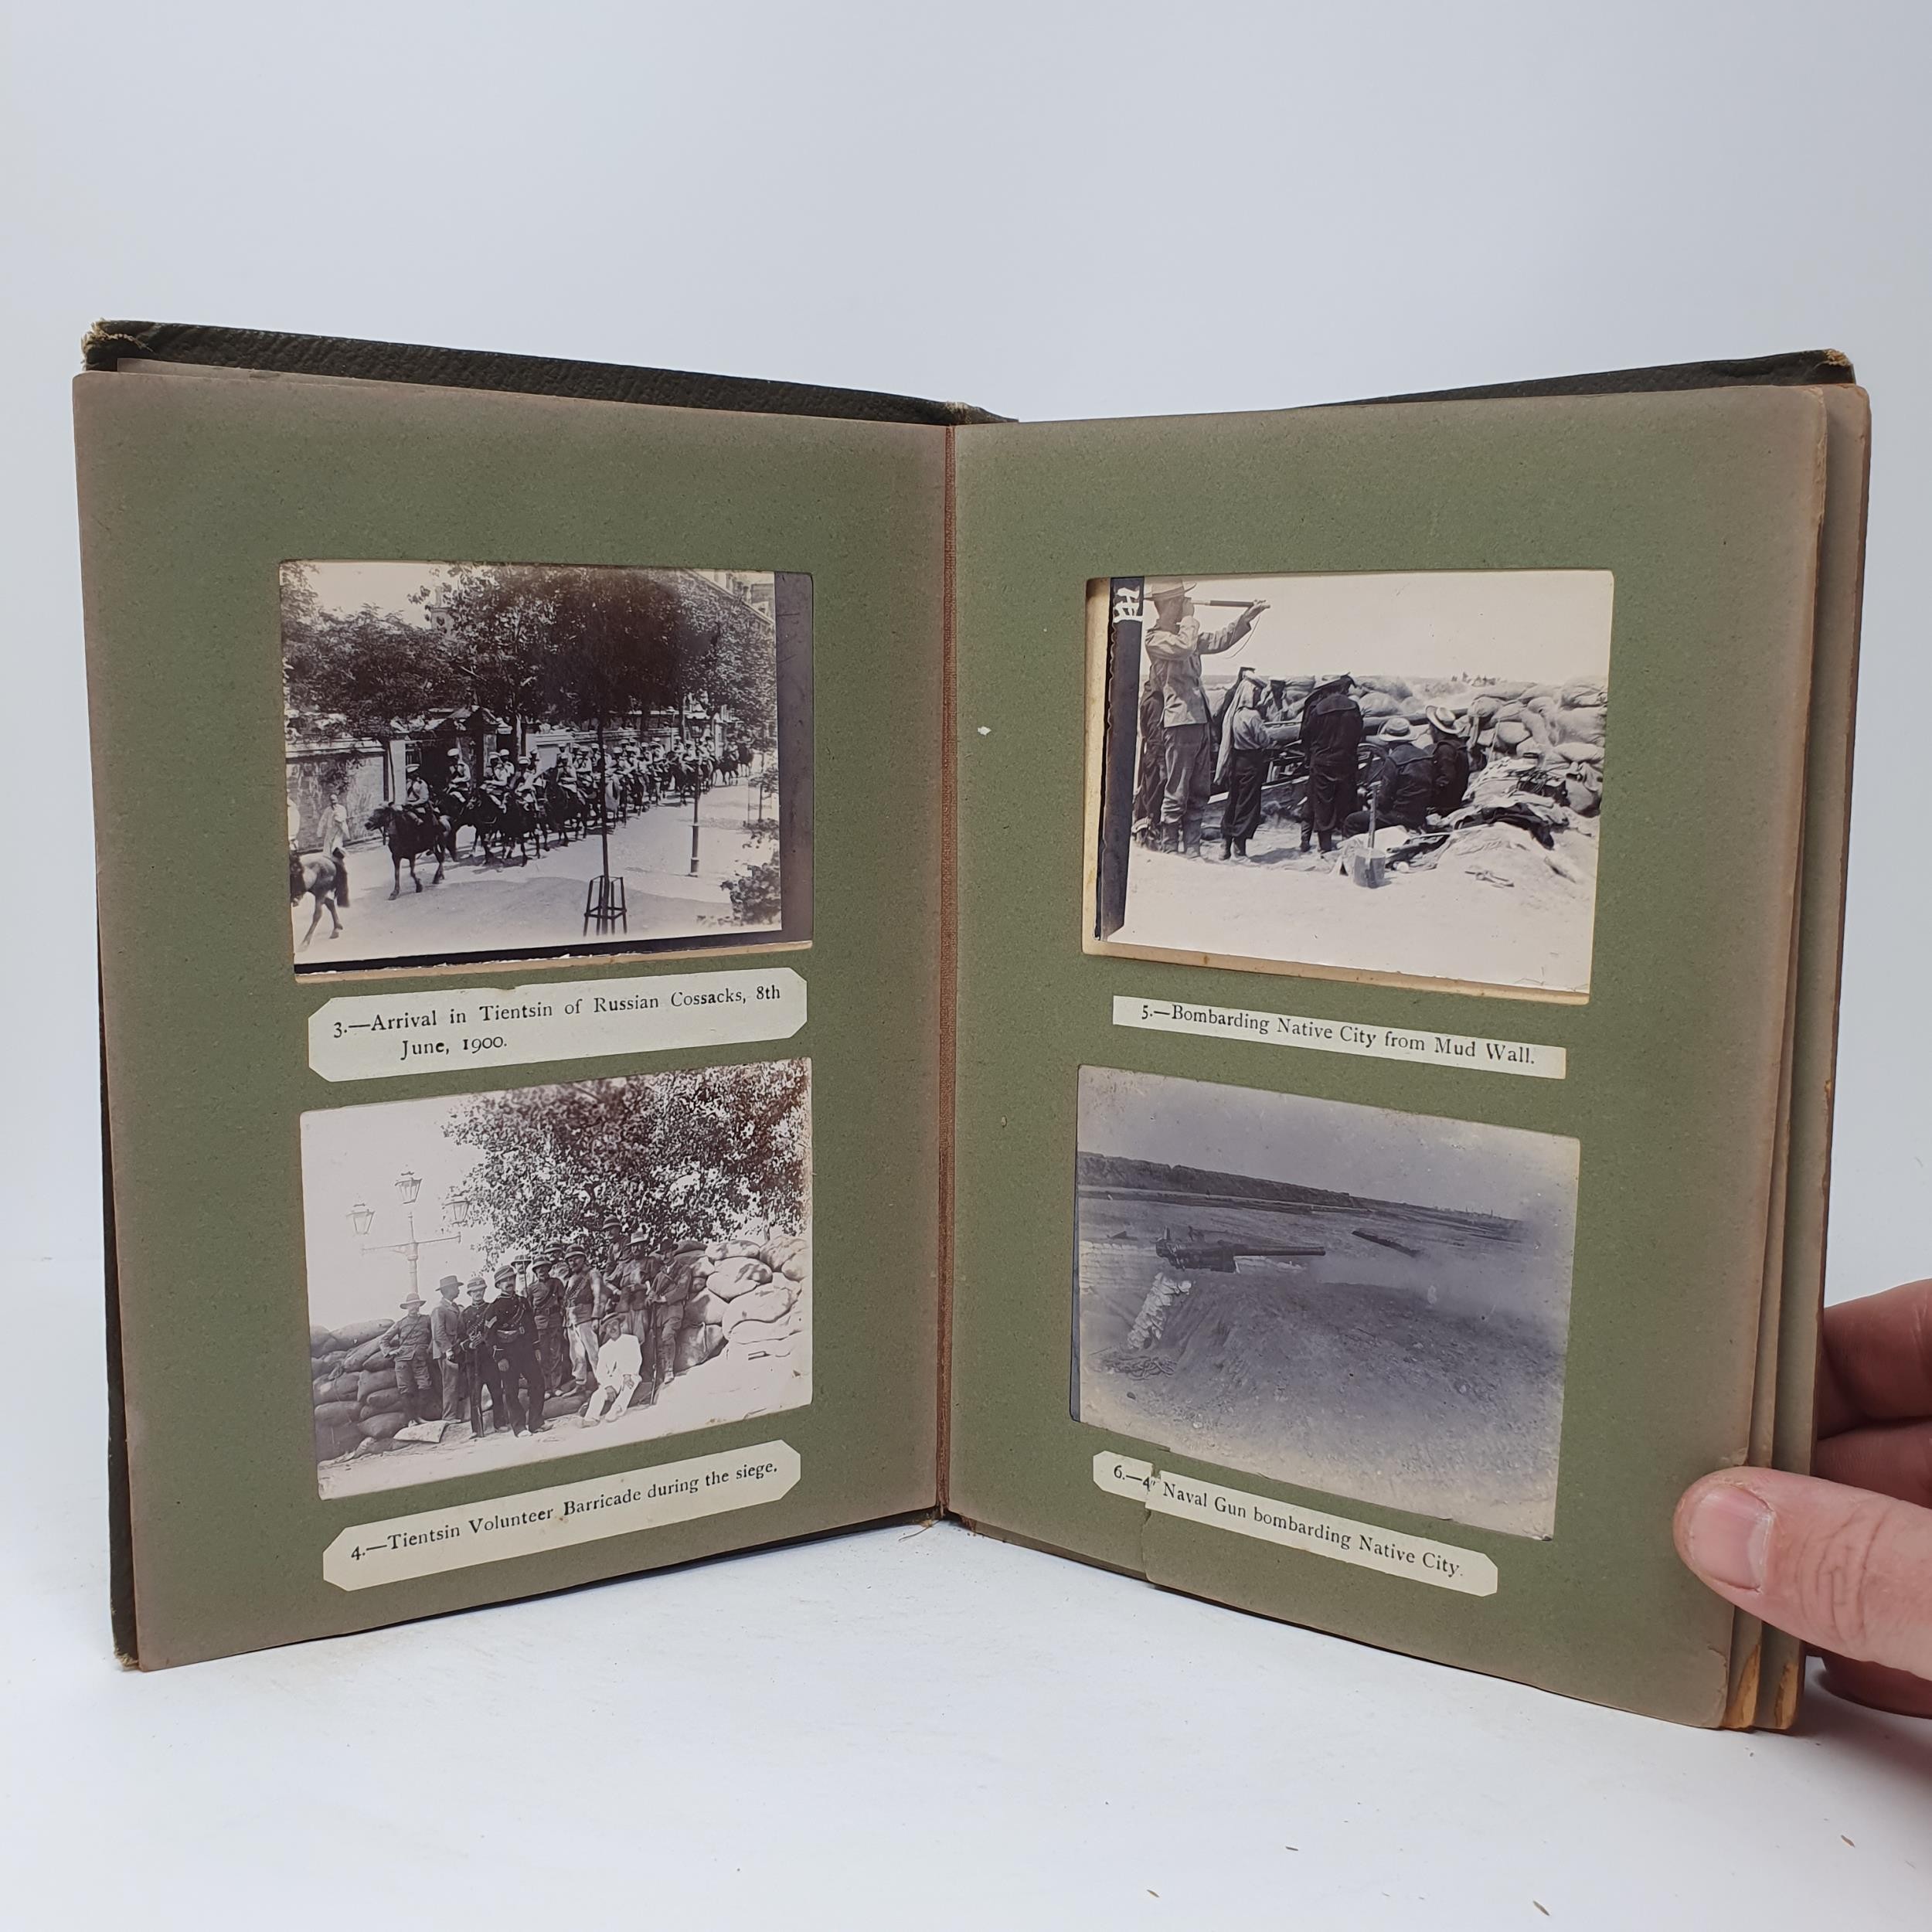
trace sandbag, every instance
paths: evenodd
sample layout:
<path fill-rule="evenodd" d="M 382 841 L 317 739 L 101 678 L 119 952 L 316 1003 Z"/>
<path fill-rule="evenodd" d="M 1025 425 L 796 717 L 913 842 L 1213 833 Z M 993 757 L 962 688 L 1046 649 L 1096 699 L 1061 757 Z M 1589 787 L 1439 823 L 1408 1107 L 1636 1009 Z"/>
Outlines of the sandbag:
<path fill-rule="evenodd" d="M 356 1419 L 357 1405 L 352 1401 L 332 1400 L 316 1405 L 314 1413 L 317 1425 L 338 1426 L 351 1423 Z"/>
<path fill-rule="evenodd" d="M 311 1355 L 318 1356 L 332 1352 L 340 1345 L 334 1332 L 328 1328 L 312 1325 L 310 1332 Z"/>
<path fill-rule="evenodd" d="M 797 1291 L 783 1283 L 782 1278 L 770 1281 L 728 1304 L 721 1318 L 727 1335 L 735 1337 L 740 1326 L 747 1323 L 756 1325 L 781 1321 L 790 1311 L 798 1300 Z"/>
<path fill-rule="evenodd" d="M 397 1385 L 393 1366 L 364 1371 L 357 1376 L 357 1400 L 366 1403 L 372 1395 L 385 1390 L 393 1391 Z"/>
<path fill-rule="evenodd" d="M 1607 713 L 1600 708 L 1565 708 L 1556 714 L 1553 723 L 1558 738 L 1600 743 L 1604 736 Z"/>
<path fill-rule="evenodd" d="M 323 1380 L 316 1385 L 316 1400 L 318 1403 L 353 1403 L 359 1400 L 360 1393 L 359 1379 L 352 1375 Z"/>
<path fill-rule="evenodd" d="M 403 1413 L 405 1405 L 400 1391 L 393 1388 L 375 1392 L 361 1400 L 357 1406 L 358 1413 L 363 1417 L 381 1414 Z"/>
<path fill-rule="evenodd" d="M 1573 681 L 1563 687 L 1561 696 L 1565 707 L 1602 709 L 1607 703 L 1607 694 L 1601 685 L 1587 680 Z"/>
<path fill-rule="evenodd" d="M 1366 719 L 1381 719 L 1396 714 L 1404 710 L 1404 704 L 1391 693 L 1377 689 L 1362 693 L 1358 700 L 1359 706 Z"/>
<path fill-rule="evenodd" d="M 762 1261 L 750 1255 L 727 1260 L 713 1270 L 706 1284 L 707 1291 L 721 1301 L 730 1303 L 771 1280 L 772 1270 Z"/>
<path fill-rule="evenodd" d="M 1600 745 L 1584 741 L 1570 740 L 1558 743 L 1553 749 L 1555 755 L 1570 763 L 1600 765 L 1604 760 L 1604 749 Z"/>
<path fill-rule="evenodd" d="M 353 1350 L 386 1333 L 393 1325 L 393 1318 L 383 1318 L 351 1325 L 335 1331 L 336 1345 L 345 1350 Z"/>
<path fill-rule="evenodd" d="M 1498 721 L 1495 727 L 1495 735 L 1497 743 L 1507 750 L 1513 750 L 1527 742 L 1531 735 L 1528 726 L 1519 719 Z"/>
<path fill-rule="evenodd" d="M 366 1440 L 387 1442 L 406 1426 L 405 1417 L 398 1413 L 376 1414 L 363 1417 L 357 1424 L 359 1433 Z"/>
<path fill-rule="evenodd" d="M 372 1340 L 356 1348 L 347 1354 L 344 1359 L 342 1366 L 345 1373 L 355 1373 L 383 1359 L 379 1341 Z"/>

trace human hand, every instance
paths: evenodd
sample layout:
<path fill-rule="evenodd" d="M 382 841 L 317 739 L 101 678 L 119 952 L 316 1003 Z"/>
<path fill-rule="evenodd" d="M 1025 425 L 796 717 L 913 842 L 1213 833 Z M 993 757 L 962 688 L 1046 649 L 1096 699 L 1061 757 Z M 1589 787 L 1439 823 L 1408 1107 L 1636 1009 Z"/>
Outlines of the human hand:
<path fill-rule="evenodd" d="M 1694 1573 L 1726 1600 L 1825 1653 L 1829 1686 L 1853 1700 L 1910 1714 L 1932 1716 L 1932 1281 L 1923 1281 L 1825 1310 L 1818 1394 L 1818 1440 L 1812 1478 L 1757 1468 L 1736 1468 L 1699 1479 L 1680 1499 L 1673 1526 L 1679 1553 Z"/>

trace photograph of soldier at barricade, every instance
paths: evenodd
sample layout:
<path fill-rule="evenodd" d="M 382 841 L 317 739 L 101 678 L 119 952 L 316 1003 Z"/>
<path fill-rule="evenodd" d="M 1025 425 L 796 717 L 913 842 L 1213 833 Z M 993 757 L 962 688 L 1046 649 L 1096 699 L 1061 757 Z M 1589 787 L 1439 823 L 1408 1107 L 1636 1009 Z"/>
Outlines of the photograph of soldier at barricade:
<path fill-rule="evenodd" d="M 651 1439 L 798 1407 L 811 1399 L 810 1063 L 795 1060 L 682 1070 L 308 1112 L 301 1124 L 311 1400 L 319 1492 L 324 1497 L 354 1495 Z"/>
<path fill-rule="evenodd" d="M 1509 987 L 1575 998 L 1589 991 L 1605 763 L 1613 579 L 1608 572 L 1527 570 L 1111 580 L 1108 590 L 1097 890 L 1089 945 L 1148 956 L 1278 970 L 1302 968 Z"/>
<path fill-rule="evenodd" d="M 1567 1138 L 1199 1081 L 1087 1067 L 1079 1076 L 1073 1415 L 1081 1423 L 1206 1461 L 1357 1501 L 1532 1538 L 1554 1532 L 1580 1149 Z"/>
<path fill-rule="evenodd" d="M 535 565 L 309 561 L 284 564 L 281 580 L 291 945 L 298 971 L 600 951 L 704 948 L 809 935 L 810 587 L 808 579 L 747 571 Z"/>

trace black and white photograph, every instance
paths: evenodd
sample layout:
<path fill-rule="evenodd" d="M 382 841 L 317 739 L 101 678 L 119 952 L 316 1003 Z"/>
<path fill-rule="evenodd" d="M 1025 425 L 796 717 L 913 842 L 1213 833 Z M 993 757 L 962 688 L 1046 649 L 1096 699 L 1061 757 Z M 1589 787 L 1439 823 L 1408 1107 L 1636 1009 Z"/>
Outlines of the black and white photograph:
<path fill-rule="evenodd" d="M 809 582 L 768 572 L 552 565 L 298 561 L 281 566 L 290 906 L 295 970 L 717 946 L 808 937 Z"/>
<path fill-rule="evenodd" d="M 1219 1465 L 1355 1501 L 1532 1539 L 1554 1532 L 1580 1146 L 1567 1138 L 1185 1079 L 1085 1067 L 1079 1086 L 1073 1414 L 1079 1421 Z"/>
<path fill-rule="evenodd" d="M 680 1070 L 308 1112 L 301 1122 L 312 1403 L 318 1488 L 324 1498 L 361 1494 L 653 1439 L 800 1407 L 811 1400 L 810 1063 L 796 1060 Z"/>
<path fill-rule="evenodd" d="M 1575 999 L 1589 992 L 1605 764 L 1613 577 L 1603 570 L 1517 570 L 1112 579 L 1107 590 L 1107 660 L 1093 945 L 1183 961 L 1505 987 Z"/>

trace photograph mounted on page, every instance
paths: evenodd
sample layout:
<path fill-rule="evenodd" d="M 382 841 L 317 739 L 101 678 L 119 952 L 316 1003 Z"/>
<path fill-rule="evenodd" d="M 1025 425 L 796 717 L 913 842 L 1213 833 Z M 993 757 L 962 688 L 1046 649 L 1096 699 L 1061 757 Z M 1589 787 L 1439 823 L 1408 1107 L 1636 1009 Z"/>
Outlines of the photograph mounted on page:
<path fill-rule="evenodd" d="M 359 1494 L 633 1444 L 799 1407 L 811 1401 L 811 1138 L 809 1062 L 801 1060 L 710 1067 L 313 1111 L 301 1118 L 311 1379 L 318 1491 L 325 1497 Z"/>
<path fill-rule="evenodd" d="M 1569 1138 L 1168 1077 L 1083 1067 L 1079 1080 L 1073 1413 L 1079 1422 L 1222 1465 L 1338 1496 L 1530 1538 L 1554 1532 L 1580 1149 Z"/>
<path fill-rule="evenodd" d="M 769 572 L 531 564 L 298 561 L 281 570 L 291 944 L 297 972 L 612 951 L 703 949 L 808 939 L 810 920 L 810 580 Z"/>
<path fill-rule="evenodd" d="M 1605 762 L 1613 580 L 1607 571 L 1529 570 L 1109 579 L 1090 587 L 1089 950 L 1197 964 L 1512 991 L 1574 1001 L 1589 993 Z"/>

